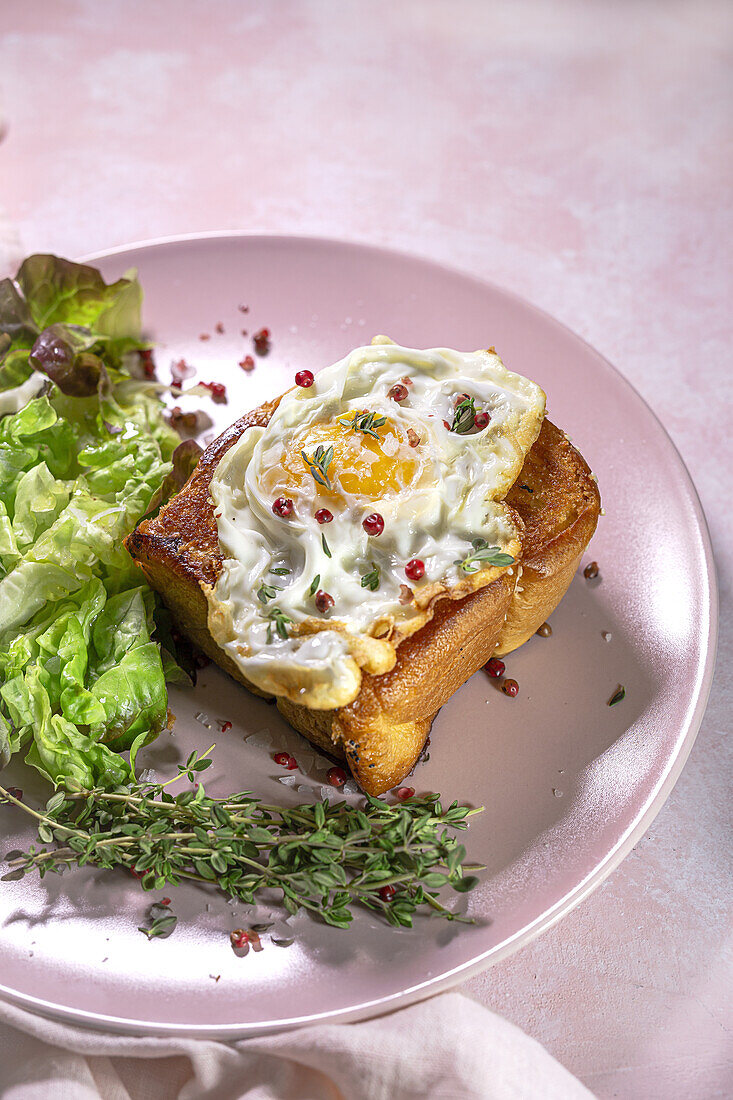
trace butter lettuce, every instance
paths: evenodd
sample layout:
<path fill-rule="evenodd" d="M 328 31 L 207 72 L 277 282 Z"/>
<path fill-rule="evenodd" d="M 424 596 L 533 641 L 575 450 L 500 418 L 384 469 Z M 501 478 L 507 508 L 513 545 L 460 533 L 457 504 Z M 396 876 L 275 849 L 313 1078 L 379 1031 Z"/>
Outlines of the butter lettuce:
<path fill-rule="evenodd" d="M 97 269 L 48 254 L 36 254 L 24 260 L 13 282 L 16 293 L 13 304 L 16 318 L 27 328 L 28 317 L 39 331 L 53 324 L 65 323 L 88 328 L 101 336 L 132 340 L 139 339 L 142 292 L 139 282 L 132 273 L 111 284 L 106 284 Z M 0 304 L 4 300 L 0 289 Z M 5 328 L 1 312 L 0 323 Z"/>
<path fill-rule="evenodd" d="M 70 787 L 122 783 L 128 770 L 120 751 L 154 738 L 167 723 L 166 679 L 185 676 L 155 639 L 156 598 L 125 551 L 122 541 L 169 483 L 178 437 L 163 420 L 161 403 L 146 388 L 131 384 L 123 365 L 128 352 L 140 347 L 140 286 L 132 275 L 107 285 L 97 270 L 47 255 L 26 259 L 15 279 L 0 280 L 0 390 L 17 391 L 35 370 L 42 370 L 50 382 L 18 411 L 0 416 L 0 768 L 18 752 L 53 784 Z M 60 339 L 72 348 L 61 370 L 42 355 Z"/>

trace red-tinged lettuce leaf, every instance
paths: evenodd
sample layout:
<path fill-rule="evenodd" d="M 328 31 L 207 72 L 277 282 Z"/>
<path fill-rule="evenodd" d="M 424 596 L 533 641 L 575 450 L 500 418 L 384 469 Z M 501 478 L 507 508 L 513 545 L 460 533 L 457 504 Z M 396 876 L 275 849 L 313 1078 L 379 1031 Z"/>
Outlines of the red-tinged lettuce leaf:
<path fill-rule="evenodd" d="M 104 369 L 101 359 L 87 350 L 97 342 L 95 336 L 85 329 L 77 326 L 57 323 L 44 329 L 36 339 L 30 352 L 29 361 L 32 367 L 46 375 L 68 396 L 83 397 L 90 396 L 96 392 Z"/>
<path fill-rule="evenodd" d="M 203 450 L 195 440 L 188 439 L 181 442 L 174 451 L 171 459 L 172 463 L 172 468 L 152 498 L 146 515 L 149 517 L 157 513 L 164 504 L 181 490 L 196 467 Z"/>
<path fill-rule="evenodd" d="M 15 281 L 9 278 L 0 280 L 0 330 L 9 340 L 8 346 L 30 347 L 38 333 L 39 329 L 35 322 L 28 302 Z"/>

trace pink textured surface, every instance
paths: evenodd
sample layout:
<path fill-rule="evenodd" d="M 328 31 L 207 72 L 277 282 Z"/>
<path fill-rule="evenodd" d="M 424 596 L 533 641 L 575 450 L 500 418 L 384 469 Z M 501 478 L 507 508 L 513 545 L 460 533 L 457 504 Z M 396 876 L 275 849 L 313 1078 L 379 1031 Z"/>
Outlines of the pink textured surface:
<path fill-rule="evenodd" d="M 516 290 L 587 338 L 625 373 L 668 427 L 698 486 L 719 554 L 722 624 L 718 677 L 698 742 L 675 792 L 649 834 L 600 891 L 539 941 L 467 984 L 464 990 L 519 1023 L 601 1096 L 652 1097 L 723 1096 L 730 1090 L 730 770 L 725 737 L 731 711 L 730 552 L 733 524 L 724 500 L 729 483 L 730 443 L 723 403 L 730 402 L 731 297 L 730 8 L 727 3 L 373 3 L 360 7 L 327 3 L 127 3 L 108 7 L 74 0 L 28 4 L 4 1 L 0 47 L 0 89 L 9 130 L 2 148 L 2 204 L 20 231 L 22 247 L 78 254 L 161 234 L 220 228 L 316 233 L 390 244 L 442 259 Z"/>

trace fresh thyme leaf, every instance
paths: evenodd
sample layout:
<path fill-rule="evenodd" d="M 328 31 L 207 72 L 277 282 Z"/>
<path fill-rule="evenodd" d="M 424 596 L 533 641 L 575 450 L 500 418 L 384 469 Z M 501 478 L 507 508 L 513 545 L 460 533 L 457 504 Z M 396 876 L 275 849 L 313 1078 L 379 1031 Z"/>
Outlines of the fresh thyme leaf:
<path fill-rule="evenodd" d="M 625 698 L 626 694 L 626 690 L 623 685 L 619 685 L 608 701 L 607 706 L 614 706 Z"/>
<path fill-rule="evenodd" d="M 149 940 L 158 937 L 166 938 L 171 935 L 176 926 L 178 919 L 175 914 L 170 913 L 153 920 L 149 926 L 138 926 L 138 930 L 144 933 Z"/>
<path fill-rule="evenodd" d="M 453 422 L 450 430 L 459 434 L 467 434 L 474 426 L 476 412 L 473 397 L 466 397 L 455 408 L 454 413 Z"/>
<path fill-rule="evenodd" d="M 310 598 L 316 591 L 320 583 L 320 574 L 317 574 L 314 578 L 308 590 L 307 594 Z"/>
<path fill-rule="evenodd" d="M 342 427 L 363 433 L 379 439 L 380 437 L 376 429 L 383 426 L 386 422 L 386 416 L 378 417 L 374 412 L 364 411 L 354 413 L 351 419 L 345 414 L 337 418 L 337 421 Z"/>
<path fill-rule="evenodd" d="M 453 888 L 458 892 L 467 892 L 475 888 L 479 881 L 477 877 L 472 875 L 468 875 L 453 883 Z"/>
<path fill-rule="evenodd" d="M 268 610 L 266 616 L 273 624 L 278 635 L 283 639 L 287 639 L 289 635 L 286 624 L 291 623 L 293 620 L 279 608 L 274 607 Z M 268 627 L 267 641 L 270 643 L 272 639 L 272 626 Z"/>
<path fill-rule="evenodd" d="M 327 488 L 331 489 L 331 482 L 327 472 L 334 455 L 333 446 L 329 446 L 326 450 L 321 444 L 316 449 L 312 458 L 310 458 L 306 455 L 305 450 L 301 451 L 301 456 L 308 466 L 315 481 Z"/>
<path fill-rule="evenodd" d="M 270 573 L 278 575 L 289 575 L 291 571 L 290 569 L 283 567 L 273 567 L 269 569 Z"/>
<path fill-rule="evenodd" d="M 322 534 L 322 546 L 324 554 L 329 558 L 332 557 L 330 549 L 326 540 L 325 534 Z"/>
<path fill-rule="evenodd" d="M 515 562 L 514 557 L 502 551 L 499 547 L 489 546 L 486 540 L 482 538 L 475 538 L 472 542 L 473 552 L 464 559 L 458 559 L 454 562 L 464 573 L 469 574 L 477 572 L 486 565 L 501 567 L 509 566 Z"/>
<path fill-rule="evenodd" d="M 372 562 L 372 570 L 361 577 L 361 587 L 376 591 L 380 585 L 380 571 L 377 565 Z"/>
<path fill-rule="evenodd" d="M 278 592 L 282 591 L 281 587 L 267 585 L 263 583 L 257 593 L 258 598 L 261 603 L 265 604 L 270 600 L 276 598 Z"/>
<path fill-rule="evenodd" d="M 348 928 L 354 906 L 369 908 L 393 925 L 410 927 L 415 914 L 432 910 L 450 920 L 466 920 L 443 906 L 436 892 L 448 884 L 461 893 L 475 887 L 477 866 L 465 862 L 466 850 L 453 833 L 466 829 L 469 816 L 481 811 L 453 803 L 444 810 L 437 795 L 418 796 L 395 806 L 368 795 L 361 806 L 327 800 L 288 808 L 264 803 L 247 791 L 220 798 L 209 797 L 196 777 L 199 764 L 211 762 L 207 753 L 190 754 L 176 779 L 188 777 L 194 785 L 174 796 L 165 789 L 169 784 L 132 779 L 125 787 L 78 789 L 51 800 L 42 812 L 16 799 L 0 785 L 0 803 L 10 803 L 35 819 L 48 847 L 31 846 L 27 852 L 7 853 L 11 876 L 21 877 L 35 869 L 42 875 L 86 864 L 105 869 L 122 868 L 137 872 L 144 890 L 159 890 L 192 879 L 251 906 L 275 889 L 289 914 L 305 909 L 334 927 Z M 176 916 L 154 904 L 140 929 L 149 939 L 168 936 L 176 926 Z M 388 884 L 396 888 L 391 901 L 381 897 L 379 891 Z"/>

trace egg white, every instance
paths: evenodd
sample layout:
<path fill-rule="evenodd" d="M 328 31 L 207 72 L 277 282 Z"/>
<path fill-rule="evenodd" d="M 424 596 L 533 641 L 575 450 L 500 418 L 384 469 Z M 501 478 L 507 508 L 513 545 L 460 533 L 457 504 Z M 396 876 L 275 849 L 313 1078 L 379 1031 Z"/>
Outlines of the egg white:
<path fill-rule="evenodd" d="M 209 591 L 209 630 L 256 688 L 320 710 L 346 705 L 358 695 L 362 670 L 379 674 L 394 666 L 396 645 L 428 620 L 437 597 L 459 598 L 494 580 L 504 570 L 489 565 L 467 575 L 458 564 L 472 553 L 472 539 L 481 538 L 517 559 L 521 545 L 516 520 L 503 501 L 541 428 L 546 396 L 536 384 L 507 370 L 493 350 L 462 353 L 448 349 L 410 350 L 379 337 L 318 374 L 312 387 L 287 392 L 265 428 L 250 427 L 224 455 L 212 478 L 211 489 L 224 565 L 215 587 Z M 326 471 L 337 497 L 324 491 L 297 456 L 314 454 L 308 436 L 324 427 L 338 436 L 339 454 Z M 456 394 L 466 393 L 491 416 L 486 428 L 461 435 L 445 427 L 453 421 Z M 354 470 L 370 462 L 382 471 L 395 470 L 380 496 L 344 490 L 340 478 L 354 486 Z M 369 451 L 363 434 L 347 426 L 354 415 L 366 409 L 389 422 Z M 384 518 L 384 532 L 376 537 L 366 533 L 361 521 L 375 511 Z M 331 594 L 334 606 L 324 616 L 314 607 L 314 578 L 318 589 Z M 407 578 L 404 565 L 416 557 L 425 563 L 425 576 L 415 583 Z M 273 500 L 281 494 L 293 500 L 293 513 L 285 518 L 272 513 Z M 408 397 L 399 403 L 387 395 L 392 387 L 407 378 Z M 316 510 L 327 507 L 335 519 L 321 526 L 315 519 Z M 364 587 L 361 579 L 377 568 L 379 588 Z"/>

